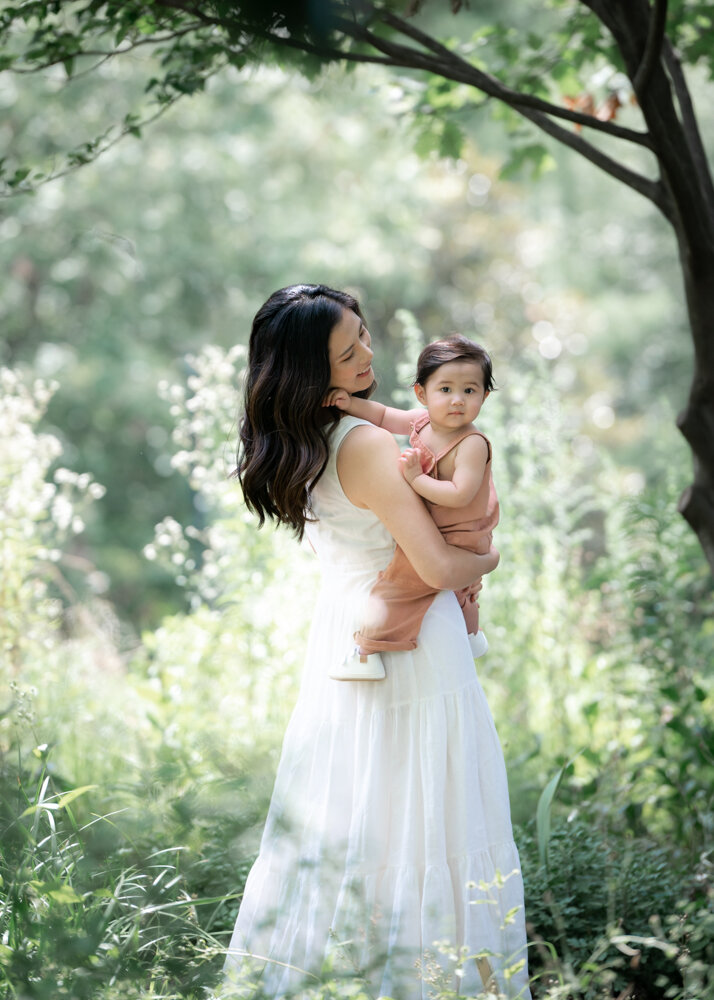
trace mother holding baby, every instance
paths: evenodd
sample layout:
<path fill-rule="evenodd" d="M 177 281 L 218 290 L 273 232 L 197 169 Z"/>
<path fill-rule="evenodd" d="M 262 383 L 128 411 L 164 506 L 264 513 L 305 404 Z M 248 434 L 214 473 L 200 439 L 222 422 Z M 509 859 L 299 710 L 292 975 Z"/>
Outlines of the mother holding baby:
<path fill-rule="evenodd" d="M 405 1000 L 424 1000 L 439 987 L 470 997 L 485 994 L 529 998 L 522 885 L 518 855 L 512 836 L 505 768 L 496 730 L 477 676 L 461 608 L 453 591 L 469 587 L 498 565 L 498 553 L 492 548 L 483 555 L 446 543 L 425 505 L 399 469 L 400 450 L 389 431 L 323 403 L 337 390 L 366 400 L 374 389 L 371 338 L 355 298 L 321 285 L 295 285 L 275 292 L 255 315 L 251 336 L 237 472 L 248 507 L 258 515 L 306 534 L 320 561 L 322 575 L 298 700 L 286 733 L 259 855 L 249 875 L 226 962 L 227 979 L 239 984 L 240 996 L 291 997 L 317 985 L 321 972 L 363 978 L 369 995 Z M 423 617 L 415 649 L 381 654 L 387 676 L 380 680 L 336 680 L 331 676 L 362 623 L 370 590 L 391 560 L 397 544 L 426 585 L 439 591 Z"/>

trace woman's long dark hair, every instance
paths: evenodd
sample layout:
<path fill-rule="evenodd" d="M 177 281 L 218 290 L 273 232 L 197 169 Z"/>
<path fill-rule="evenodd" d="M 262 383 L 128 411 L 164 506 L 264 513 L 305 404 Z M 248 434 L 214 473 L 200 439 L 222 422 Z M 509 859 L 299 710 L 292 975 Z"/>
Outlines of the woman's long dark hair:
<path fill-rule="evenodd" d="M 343 309 L 349 309 L 363 319 L 357 299 L 348 294 L 320 285 L 301 284 L 283 288 L 272 294 L 255 316 L 250 337 L 243 415 L 240 424 L 236 473 L 248 508 L 257 515 L 261 527 L 267 518 L 291 526 L 301 539 L 309 513 L 309 490 L 324 472 L 329 454 L 329 435 L 341 417 L 339 409 L 322 407 L 322 401 L 330 387 L 329 334 L 342 318 Z M 374 384 L 357 395 L 367 398 L 374 389 Z"/>

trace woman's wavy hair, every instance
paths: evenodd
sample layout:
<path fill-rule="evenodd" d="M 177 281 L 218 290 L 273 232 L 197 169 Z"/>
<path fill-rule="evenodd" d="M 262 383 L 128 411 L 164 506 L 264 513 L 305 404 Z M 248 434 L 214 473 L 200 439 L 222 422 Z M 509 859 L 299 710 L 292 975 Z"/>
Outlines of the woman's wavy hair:
<path fill-rule="evenodd" d="M 324 472 L 329 454 L 329 437 L 342 415 L 336 407 L 323 407 L 322 402 L 330 386 L 329 334 L 342 318 L 343 309 L 349 309 L 363 320 L 359 304 L 353 296 L 322 285 L 298 284 L 278 290 L 268 299 L 255 316 L 250 337 L 244 399 L 244 411 L 240 424 L 236 473 L 248 508 L 257 515 L 260 528 L 267 519 L 288 525 L 302 538 L 306 521 L 310 519 L 310 491 Z M 366 399 L 374 390 L 374 384 L 357 394 Z"/>

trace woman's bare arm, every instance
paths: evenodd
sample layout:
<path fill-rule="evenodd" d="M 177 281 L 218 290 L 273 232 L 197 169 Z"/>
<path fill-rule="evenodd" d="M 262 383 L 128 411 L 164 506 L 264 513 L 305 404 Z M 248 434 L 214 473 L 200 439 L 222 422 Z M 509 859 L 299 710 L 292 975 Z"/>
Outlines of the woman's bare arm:
<path fill-rule="evenodd" d="M 372 509 L 402 549 L 418 574 L 428 585 L 438 589 L 459 589 L 467 586 L 481 576 L 495 569 L 499 560 L 498 552 L 493 548 L 485 555 L 478 555 L 445 542 L 422 501 L 406 482 L 398 467 L 399 449 L 391 435 L 381 428 L 361 426 L 348 433 L 339 452 L 337 466 L 340 481 L 348 499 L 358 507 Z"/>

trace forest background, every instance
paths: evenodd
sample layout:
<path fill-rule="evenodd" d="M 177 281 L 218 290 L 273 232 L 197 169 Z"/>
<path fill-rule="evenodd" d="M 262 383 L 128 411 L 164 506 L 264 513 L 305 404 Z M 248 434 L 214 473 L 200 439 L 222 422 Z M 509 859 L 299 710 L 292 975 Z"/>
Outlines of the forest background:
<path fill-rule="evenodd" d="M 458 329 L 489 348 L 498 382 L 480 421 L 494 443 L 502 517 L 497 536 L 503 562 L 484 589 L 482 608 L 492 648 L 479 670 L 504 743 L 525 877 L 536 996 L 712 997 L 712 663 L 714 659 L 711 578 L 695 537 L 674 508 L 690 474 L 690 456 L 673 423 L 688 392 L 692 360 L 674 244 L 665 224 L 631 193 L 555 147 L 535 157 L 516 156 L 501 123 L 475 111 L 461 155 L 441 158 L 407 112 L 420 83 L 365 66 L 348 76 L 333 68 L 311 80 L 273 68 L 222 72 L 203 93 L 175 106 L 140 139 L 127 138 L 82 170 L 0 203 L 2 418 L 0 437 L 3 681 L 1 987 L 7 997 L 196 997 L 214 983 L 265 813 L 282 736 L 296 693 L 316 570 L 311 556 L 285 533 L 256 532 L 231 483 L 244 349 L 253 313 L 273 289 L 298 280 L 321 281 L 357 293 L 377 345 L 379 399 L 405 405 L 416 352 L 429 340 Z M 1 136 L 17 156 L 38 145 L 51 152 L 73 128 L 91 132 L 132 105 L 147 63 L 106 64 L 95 79 L 0 77 Z M 712 82 L 694 72 L 694 89 L 704 137 L 713 135 Z M 357 995 L 360 984 L 333 983 L 328 971 L 315 996 Z"/>

